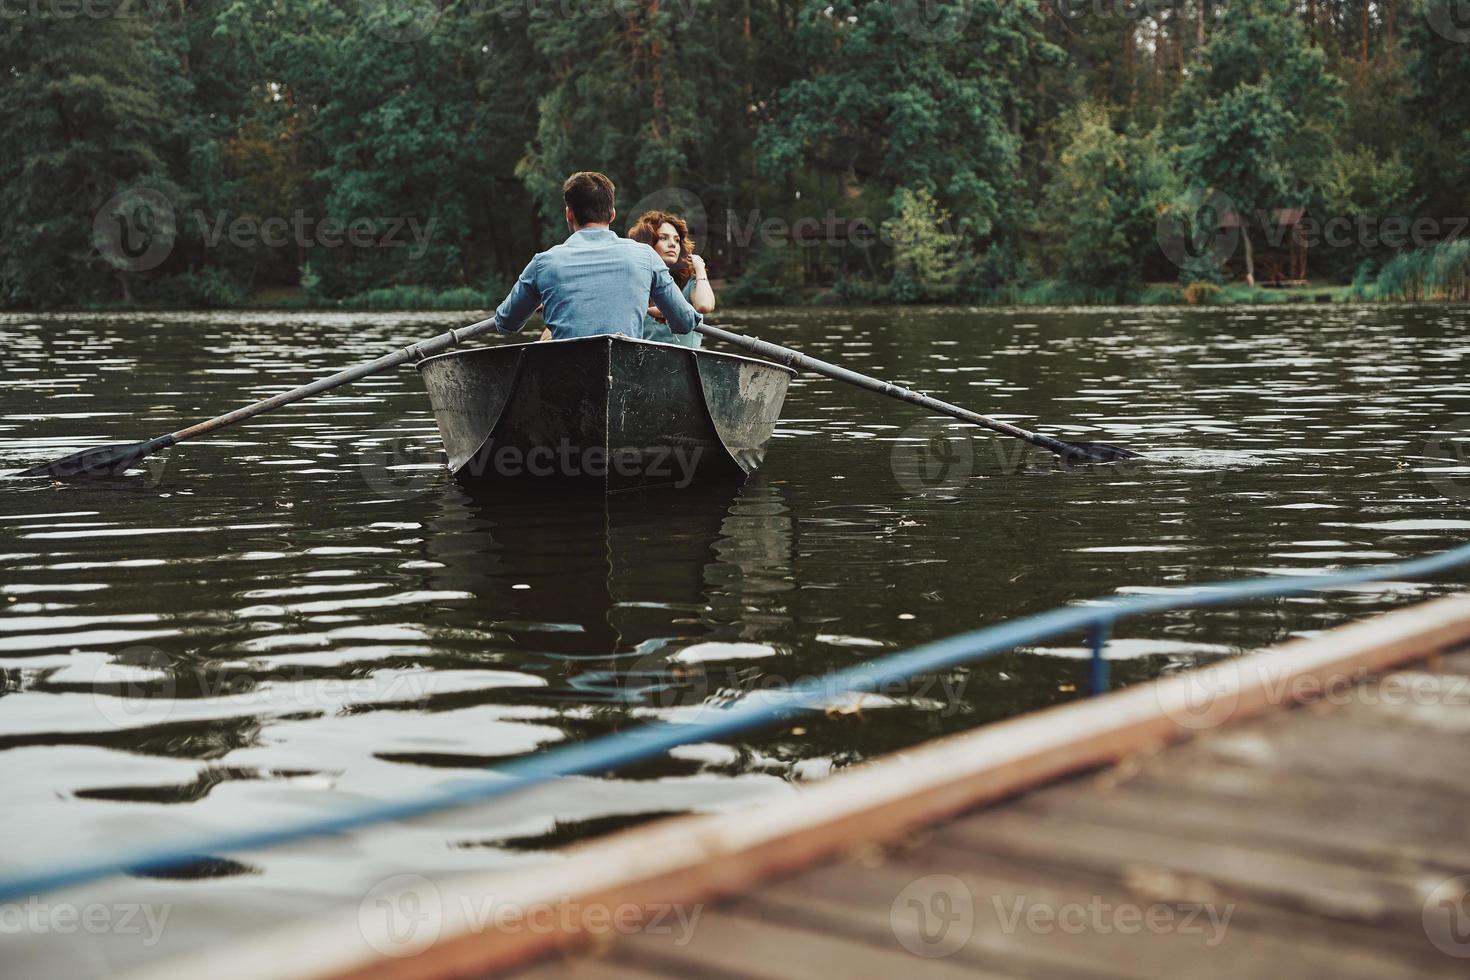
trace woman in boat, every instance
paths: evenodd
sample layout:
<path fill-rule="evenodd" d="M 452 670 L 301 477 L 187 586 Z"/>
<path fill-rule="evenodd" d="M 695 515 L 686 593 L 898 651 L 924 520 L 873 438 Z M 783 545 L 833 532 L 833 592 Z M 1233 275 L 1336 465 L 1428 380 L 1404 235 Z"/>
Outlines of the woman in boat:
<path fill-rule="evenodd" d="M 703 258 L 693 252 L 695 245 L 689 234 L 687 223 L 677 215 L 657 210 L 644 213 L 628 231 L 628 238 L 650 245 L 666 263 L 675 283 L 695 310 L 707 315 L 715 309 L 716 302 Z M 702 342 L 698 331 L 680 335 L 671 331 L 656 307 L 650 305 L 644 319 L 643 334 L 644 339 L 698 348 Z"/>

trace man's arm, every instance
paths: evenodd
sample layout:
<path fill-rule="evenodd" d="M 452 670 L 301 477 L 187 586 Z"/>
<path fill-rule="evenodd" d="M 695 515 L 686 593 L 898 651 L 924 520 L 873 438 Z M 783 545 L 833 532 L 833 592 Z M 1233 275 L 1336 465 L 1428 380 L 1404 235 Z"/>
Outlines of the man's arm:
<path fill-rule="evenodd" d="M 655 267 L 653 287 L 651 295 L 655 306 L 662 312 L 671 331 L 676 334 L 687 334 L 704 321 L 702 315 L 695 310 L 683 296 L 664 263 L 650 247 L 649 256 Z"/>
<path fill-rule="evenodd" d="M 497 332 L 509 334 L 518 332 L 541 303 L 541 295 L 535 281 L 536 258 L 533 258 L 523 271 L 504 301 L 495 311 Z"/>

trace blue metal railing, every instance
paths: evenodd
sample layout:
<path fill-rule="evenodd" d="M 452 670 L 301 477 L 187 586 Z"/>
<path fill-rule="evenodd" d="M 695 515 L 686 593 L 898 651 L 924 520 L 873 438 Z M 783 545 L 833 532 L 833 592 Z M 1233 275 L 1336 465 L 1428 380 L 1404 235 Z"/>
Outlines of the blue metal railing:
<path fill-rule="evenodd" d="M 1102 599 L 1089 604 L 1063 607 L 940 640 L 780 690 L 765 691 L 685 723 L 659 723 L 545 751 L 499 768 L 479 782 L 463 782 L 399 800 L 375 803 L 266 829 L 217 834 L 182 843 L 161 843 L 0 877 L 0 901 L 10 901 L 119 874 L 157 872 L 184 867 L 208 856 L 279 846 L 487 801 L 568 776 L 601 773 L 651 759 L 681 745 L 720 739 L 784 720 L 803 711 L 820 708 L 845 695 L 876 691 L 918 675 L 951 668 L 1069 633 L 1087 631 L 1092 652 L 1090 686 L 1095 693 L 1107 688 L 1108 672 L 1104 649 L 1114 624 L 1125 619 L 1172 610 L 1241 604 L 1256 599 L 1283 597 L 1323 589 L 1395 579 L 1420 578 L 1470 564 L 1469 544 L 1419 559 L 1327 575 L 1260 578 L 1183 588 L 1170 594 Z"/>

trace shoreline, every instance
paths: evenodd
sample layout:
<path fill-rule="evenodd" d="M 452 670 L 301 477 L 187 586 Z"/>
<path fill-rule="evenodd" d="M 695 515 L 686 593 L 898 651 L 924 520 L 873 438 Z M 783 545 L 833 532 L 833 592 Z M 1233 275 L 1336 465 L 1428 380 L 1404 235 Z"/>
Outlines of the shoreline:
<path fill-rule="evenodd" d="M 805 309 L 827 307 L 848 310 L 873 309 L 1059 308 L 1102 309 L 1118 307 L 1198 309 L 1241 307 L 1321 306 L 1351 306 L 1458 307 L 1466 304 L 1456 299 L 1377 299 L 1356 294 L 1351 285 L 1332 284 L 1284 288 L 1237 285 L 1223 287 L 1206 300 L 1190 302 L 1185 296 L 1185 287 L 1148 286 L 1124 296 L 1083 298 L 1050 288 L 1052 284 L 1044 282 L 1031 287 L 1014 287 L 989 296 L 963 300 L 935 299 L 905 303 L 873 301 L 842 302 L 825 290 L 815 290 L 790 302 L 762 304 L 721 304 L 720 313 L 749 312 L 786 308 Z M 0 315 L 42 315 L 91 313 L 264 312 L 338 313 L 443 312 L 479 313 L 493 308 L 493 303 L 474 305 L 461 302 L 421 302 L 374 304 L 339 301 L 315 301 L 276 293 L 263 295 L 250 302 L 228 305 L 111 303 L 45 308 L 0 308 Z"/>

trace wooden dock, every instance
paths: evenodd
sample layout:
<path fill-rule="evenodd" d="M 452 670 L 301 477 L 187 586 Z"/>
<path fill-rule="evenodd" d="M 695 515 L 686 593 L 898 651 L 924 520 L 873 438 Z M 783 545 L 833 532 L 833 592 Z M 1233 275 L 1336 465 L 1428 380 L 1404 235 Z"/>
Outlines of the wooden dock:
<path fill-rule="evenodd" d="M 563 861 L 531 871 L 434 883 L 442 914 L 429 935 L 388 950 L 357 915 L 277 937 L 161 975 L 262 976 L 426 977 L 507 974 L 528 978 L 762 977 L 1348 977 L 1467 976 L 1470 957 L 1470 595 L 1417 606 L 1197 671 L 1043 711 L 869 763 L 751 811 L 664 820 L 570 849 Z M 507 912 L 490 928 L 461 914 L 486 896 Z"/>

